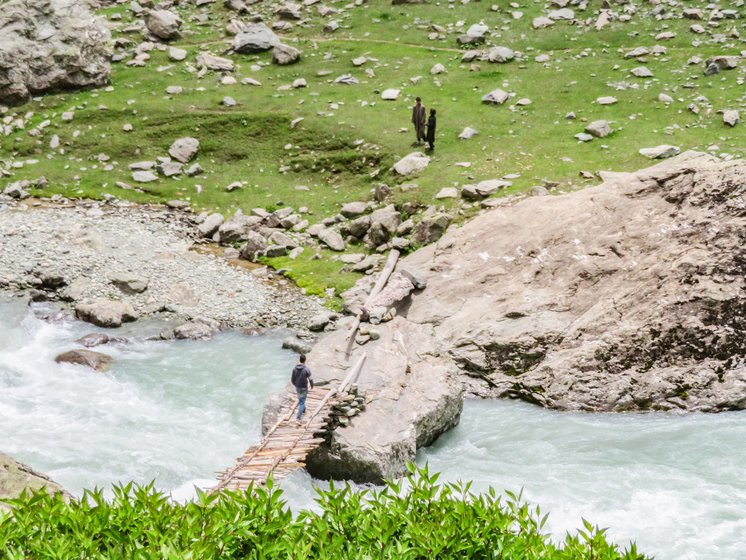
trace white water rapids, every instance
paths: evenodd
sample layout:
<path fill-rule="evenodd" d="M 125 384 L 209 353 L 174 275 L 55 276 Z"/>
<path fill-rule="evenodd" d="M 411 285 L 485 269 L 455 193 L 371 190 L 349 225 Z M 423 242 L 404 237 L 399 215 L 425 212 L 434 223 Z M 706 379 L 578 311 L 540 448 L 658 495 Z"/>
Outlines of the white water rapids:
<path fill-rule="evenodd" d="M 160 324 L 139 322 L 107 334 L 137 338 L 139 342 L 93 348 L 111 355 L 115 360 L 105 373 L 53 362 L 58 353 L 76 347 L 73 340 L 100 329 L 78 322 L 46 322 L 35 317 L 19 300 L 0 300 L 0 450 L 46 474 L 77 496 L 83 488 L 106 487 L 117 481 L 151 482 L 180 500 L 192 493 L 193 483 L 209 485 L 216 471 L 231 465 L 235 457 L 259 438 L 261 410 L 268 396 L 284 386 L 296 356 L 280 348 L 280 335 L 247 336 L 237 333 L 222 333 L 210 341 L 144 342 L 143 337 L 159 332 Z M 572 414 L 552 412 L 519 402 L 466 402 L 460 425 L 418 455 L 418 462 L 443 473 L 445 480 L 473 480 L 475 491 L 492 485 L 497 489 L 524 490 L 524 497 L 550 513 L 548 528 L 558 537 L 581 526 L 581 517 L 608 529 L 611 539 L 622 544 L 634 539 L 640 550 L 663 560 L 718 560 L 742 557 L 746 546 L 746 420 L 745 412 L 713 415 Z M 295 509 L 313 504 L 312 480 L 303 472 L 283 481 L 286 497 Z"/>

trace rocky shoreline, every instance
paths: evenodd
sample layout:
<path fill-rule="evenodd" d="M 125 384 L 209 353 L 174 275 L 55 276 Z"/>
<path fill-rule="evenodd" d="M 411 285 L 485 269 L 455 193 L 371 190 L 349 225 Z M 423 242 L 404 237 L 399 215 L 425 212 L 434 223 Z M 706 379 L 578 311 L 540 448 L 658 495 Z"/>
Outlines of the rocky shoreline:
<path fill-rule="evenodd" d="M 306 296 L 296 287 L 266 267 L 232 259 L 231 252 L 207 245 L 199 236 L 189 214 L 164 208 L 140 206 L 119 201 L 112 204 L 93 201 L 85 201 L 59 206 L 26 201 L 0 204 L 0 289 L 30 295 L 32 299 L 60 300 L 77 309 L 97 301 L 115 301 L 130 305 L 136 317 L 162 314 L 182 320 L 207 319 L 225 328 L 259 329 L 284 327 L 303 330 L 313 317 L 324 311 L 319 299 Z"/>

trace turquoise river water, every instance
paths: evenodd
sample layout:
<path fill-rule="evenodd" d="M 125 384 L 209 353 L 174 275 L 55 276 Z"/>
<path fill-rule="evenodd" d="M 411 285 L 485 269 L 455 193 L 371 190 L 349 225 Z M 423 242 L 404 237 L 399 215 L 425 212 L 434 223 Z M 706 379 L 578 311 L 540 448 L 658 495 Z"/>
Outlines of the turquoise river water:
<path fill-rule="evenodd" d="M 210 487 L 216 471 L 227 466 L 260 435 L 259 423 L 265 399 L 284 386 L 296 356 L 281 348 L 281 333 L 249 337 L 239 333 L 222 333 L 210 341 L 147 342 L 142 339 L 159 331 L 163 324 L 140 322 L 115 334 L 136 339 L 130 343 L 99 348 L 115 359 L 105 374 L 53 362 L 56 354 L 75 347 L 73 340 L 100 329 L 76 321 L 42 322 L 20 300 L 0 300 L 0 450 L 52 477 L 75 495 L 95 486 L 106 488 L 118 481 L 150 482 L 181 500 L 193 495 L 194 485 Z M 517 402 L 468 401 L 460 425 L 418 455 L 418 462 L 442 473 L 446 480 L 473 480 L 475 490 L 488 488 L 523 490 L 525 498 L 550 513 L 548 528 L 557 538 L 581 525 L 581 517 L 606 528 L 615 542 L 636 541 L 640 549 L 663 560 L 712 560 L 744 557 L 746 545 L 746 417 L 743 412 L 712 415 L 573 414 L 553 412 Z M 283 482 L 287 499 L 293 508 L 313 506 L 313 481 L 302 471 Z"/>

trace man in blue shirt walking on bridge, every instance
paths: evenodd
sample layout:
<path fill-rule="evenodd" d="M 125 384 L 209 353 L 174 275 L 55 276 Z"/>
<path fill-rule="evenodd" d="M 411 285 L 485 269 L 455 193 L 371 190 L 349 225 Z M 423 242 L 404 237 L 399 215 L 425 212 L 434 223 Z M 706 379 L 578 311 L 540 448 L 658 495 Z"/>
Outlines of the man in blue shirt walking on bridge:
<path fill-rule="evenodd" d="M 300 422 L 301 417 L 305 411 L 305 403 L 308 393 L 308 388 L 309 382 L 312 389 L 314 386 L 310 370 L 305 364 L 306 360 L 306 356 L 301 354 L 299 358 L 299 363 L 294 367 L 291 378 L 291 382 L 295 388 L 298 398 L 298 410 L 296 418 L 296 422 Z"/>

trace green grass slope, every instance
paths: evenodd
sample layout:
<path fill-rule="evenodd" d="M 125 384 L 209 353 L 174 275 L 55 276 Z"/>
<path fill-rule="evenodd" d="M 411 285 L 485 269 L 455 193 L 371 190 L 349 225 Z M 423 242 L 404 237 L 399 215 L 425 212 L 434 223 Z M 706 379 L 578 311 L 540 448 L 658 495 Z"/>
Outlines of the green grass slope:
<path fill-rule="evenodd" d="M 50 186 L 33 194 L 99 198 L 107 193 L 142 203 L 188 199 L 195 210 L 249 211 L 253 208 L 308 207 L 314 221 L 336 214 L 343 202 L 370 198 L 371 187 L 383 181 L 393 188 L 395 202 L 458 208 L 456 200 L 434 201 L 434 195 L 442 188 L 510 175 L 514 184 L 495 196 L 525 191 L 545 181 L 560 182 L 560 190 L 578 188 L 598 181 L 581 177 L 580 171 L 633 170 L 650 164 L 637 150 L 665 143 L 739 158 L 744 152 L 742 125 L 727 127 L 718 111 L 744 108 L 744 64 L 710 77 L 703 74 L 704 63 L 687 64 L 693 56 L 740 55 L 746 30 L 736 1 L 722 2 L 714 12 L 704 0 L 658 5 L 639 1 L 611 6 L 616 19 L 599 32 L 593 27 L 600 5 L 592 1 L 584 11 L 574 6 L 576 22 L 559 21 L 548 29 L 533 29 L 532 19 L 555 9 L 540 2 L 435 2 L 394 6 L 384 0 L 355 3 L 325 2 L 304 6 L 301 21 L 290 21 L 292 28 L 278 33 L 284 42 L 302 50 L 301 62 L 288 66 L 273 65 L 269 52 L 256 55 L 225 54 L 232 40 L 225 32 L 226 23 L 240 16 L 217 2 L 198 7 L 188 2 L 174 8 L 184 20 L 183 38 L 170 44 L 189 51 L 185 62 L 170 62 L 165 49 L 154 48 L 143 67 L 127 66 L 143 36 L 127 28 L 139 22 L 126 4 L 100 10 L 112 22 L 124 61 L 114 64 L 110 88 L 44 96 L 21 107 L 0 109 L 6 135 L 0 134 L 0 188 L 14 180 L 47 177 Z M 132 182 L 129 163 L 165 156 L 172 141 L 181 136 L 196 136 L 202 144 L 197 160 L 206 172 L 195 177 L 162 178 L 142 186 Z M 409 112 L 416 95 L 438 110 L 437 146 L 428 168 L 415 178 L 398 178 L 389 168 L 401 157 L 415 150 Z M 464 62 L 456 37 L 481 20 L 492 30 L 484 46 L 508 46 L 519 55 L 512 63 Z M 201 49 L 234 60 L 236 84 L 224 85 L 219 73 L 199 74 L 194 60 Z M 612 135 L 582 144 L 574 136 L 598 118 L 612 122 Z M 498 87 L 515 95 L 502 106 L 482 105 L 481 96 Z M 622 54 L 636 46 L 665 46 L 665 54 L 627 59 Z M 250 8 L 270 25 L 280 19 L 273 13 L 278 3 L 262 2 Z M 382 101 L 380 93 L 389 87 L 402 90 L 397 101 Z M 636 66 L 648 67 L 655 76 L 643 80 L 629 73 Z M 685 19 L 683 8 L 702 8 L 704 20 Z M 350 73 L 361 82 L 355 85 L 335 84 L 335 77 Z M 480 132 L 470 140 L 457 139 L 466 125 Z M 309 254 L 300 267 L 306 277 L 315 270 Z M 596 98 L 611 95 L 619 100 L 614 105 L 599 105 Z M 338 11 L 322 18 L 317 7 L 323 4 Z M 323 31 L 329 19 L 341 24 L 335 32 Z M 242 180 L 243 188 L 226 193 L 225 186 Z M 437 62 L 448 71 L 434 76 L 429 72 Z M 331 281 L 308 282 L 317 293 Z M 182 86 L 182 94 L 167 95 L 167 86 Z M 246 76 L 262 82 L 260 86 L 240 84 Z M 675 99 L 670 105 L 657 100 L 661 92 Z M 59 117 L 63 111 L 75 111 L 70 123 Z M 696 35 L 689 28 L 700 23 L 707 32 Z M 396 186 L 406 181 L 419 186 L 403 191 Z M 329 264 L 319 265 L 318 276 L 328 276 Z M 224 96 L 235 98 L 237 106 L 223 106 Z M 49 147 L 53 134 L 61 141 L 57 150 Z M 660 32 L 672 32 L 673 38 L 655 40 Z M 351 59 L 366 56 L 362 66 L 354 66 Z M 541 54 L 550 56 L 549 62 L 534 61 Z M 131 190 L 118 187 L 117 182 L 140 188 Z M 301 77 L 308 86 L 291 87 Z M 289 125 L 296 118 L 304 118 L 295 129 Z M 37 136 L 28 133 L 46 122 Z M 473 213 L 468 204 L 461 215 Z M 22 119 L 24 128 L 11 126 Z"/>

